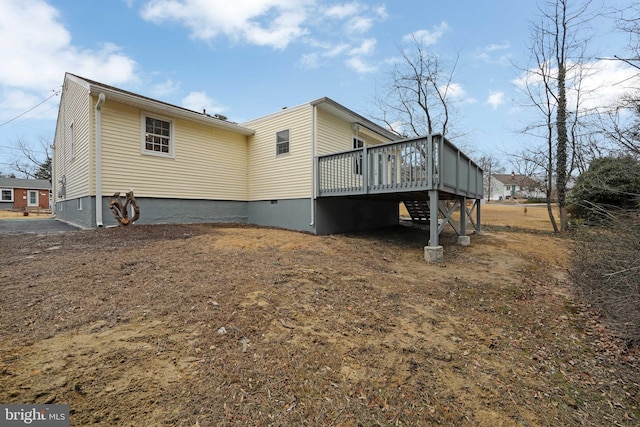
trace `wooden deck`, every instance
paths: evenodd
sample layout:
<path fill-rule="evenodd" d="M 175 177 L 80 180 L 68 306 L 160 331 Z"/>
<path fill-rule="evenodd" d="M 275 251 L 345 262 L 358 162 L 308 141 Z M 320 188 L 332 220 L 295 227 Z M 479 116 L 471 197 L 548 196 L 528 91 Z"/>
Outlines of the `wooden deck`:
<path fill-rule="evenodd" d="M 421 220 L 430 221 L 430 240 L 429 247 L 439 247 L 438 236 L 448 222 L 466 242 L 466 224 L 470 221 L 476 231 L 480 231 L 480 202 L 483 196 L 483 172 L 481 168 L 453 144 L 441 135 L 435 134 L 409 139 L 320 156 L 316 160 L 317 182 L 317 197 L 349 197 L 392 198 L 400 200 L 414 206 L 420 206 L 419 215 Z M 451 218 L 457 209 L 460 213 L 458 224 Z M 475 200 L 470 210 L 467 206 L 467 199 Z"/>
<path fill-rule="evenodd" d="M 452 196 L 461 196 L 472 199 L 481 199 L 483 194 L 482 169 L 454 145 L 440 135 L 429 135 L 421 138 L 409 139 L 321 156 L 317 156 L 317 175 L 318 188 L 317 197 L 328 197 L 373 194 L 398 193 L 406 193 L 420 191 L 438 190 Z"/>

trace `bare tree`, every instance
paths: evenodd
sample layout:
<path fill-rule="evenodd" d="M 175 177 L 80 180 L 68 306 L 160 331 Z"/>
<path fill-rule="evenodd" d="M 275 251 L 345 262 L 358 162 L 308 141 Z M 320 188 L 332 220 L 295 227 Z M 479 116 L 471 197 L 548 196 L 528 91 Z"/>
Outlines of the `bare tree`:
<path fill-rule="evenodd" d="M 493 175 L 498 174 L 504 173 L 504 168 L 495 153 L 491 153 L 487 154 L 483 154 L 478 159 L 477 157 L 476 162 L 484 172 L 483 177 L 484 182 L 483 183 L 486 193 L 487 201 L 491 201 L 491 196 L 493 185 Z"/>
<path fill-rule="evenodd" d="M 589 133 L 584 131 L 585 122 L 584 118 L 591 113 L 583 108 L 583 92 L 582 83 L 588 75 L 586 50 L 589 38 L 583 34 L 594 15 L 589 12 L 591 1 L 563 0 L 545 0 L 539 5 L 540 22 L 533 25 L 531 30 L 532 40 L 530 47 L 531 56 L 534 66 L 526 71 L 521 88 L 525 96 L 525 105 L 534 108 L 542 119 L 527 126 L 522 132 L 545 139 L 547 205 L 551 222 L 556 232 L 568 230 L 568 220 L 566 198 L 568 180 L 574 170 L 584 168 L 588 161 L 585 157 L 584 144 L 590 141 L 584 138 Z M 551 196 L 554 192 L 554 184 L 560 215 L 560 226 L 558 229 L 551 207 Z"/>
<path fill-rule="evenodd" d="M 549 217 L 555 233 L 559 231 L 552 207 L 553 172 L 555 155 L 554 130 L 554 119 L 556 108 L 553 86 L 553 63 L 548 56 L 550 51 L 548 39 L 541 26 L 534 26 L 530 50 L 535 67 L 525 70 L 523 83 L 520 87 L 525 96 L 524 106 L 533 108 L 542 119 L 528 125 L 523 129 L 522 133 L 544 138 L 546 148 L 530 148 L 513 157 L 526 164 L 533 165 L 545 172 L 545 192 Z"/>
<path fill-rule="evenodd" d="M 451 105 L 450 101 L 454 87 L 452 83 L 457 64 L 457 59 L 451 67 L 447 67 L 438 56 L 427 50 L 423 42 L 413 36 L 411 50 L 401 50 L 402 61 L 397 63 L 389 74 L 388 80 L 384 85 L 382 94 L 377 96 L 374 102 L 379 112 L 373 115 L 375 119 L 385 124 L 391 130 L 401 135 L 408 136 L 418 136 L 435 133 L 440 133 L 444 136 L 449 132 L 451 121 Z"/>
<path fill-rule="evenodd" d="M 615 55 L 616 58 L 639 70 L 640 70 L 640 5 L 636 2 L 631 2 L 629 7 L 621 11 L 617 21 L 618 27 L 629 35 L 629 41 L 628 46 L 629 55 L 622 57 L 618 55 Z"/>
<path fill-rule="evenodd" d="M 606 136 L 616 142 L 623 153 L 630 153 L 636 156 L 640 156 L 640 90 L 632 83 L 626 95 L 622 98 L 614 111 L 609 111 L 602 116 L 600 124 Z M 617 25 L 619 29 L 627 33 L 629 38 L 626 55 L 614 55 L 615 59 L 623 62 L 637 71 L 634 76 L 636 81 L 640 74 L 640 5 L 632 3 L 629 7 L 618 12 Z M 632 119 L 628 118 L 630 112 Z"/>
<path fill-rule="evenodd" d="M 22 160 L 16 160 L 12 166 L 16 171 L 28 178 L 47 179 L 51 179 L 51 162 L 50 143 L 45 137 L 40 137 L 37 150 L 26 143 L 21 138 L 17 142 L 17 149 L 22 153 Z"/>

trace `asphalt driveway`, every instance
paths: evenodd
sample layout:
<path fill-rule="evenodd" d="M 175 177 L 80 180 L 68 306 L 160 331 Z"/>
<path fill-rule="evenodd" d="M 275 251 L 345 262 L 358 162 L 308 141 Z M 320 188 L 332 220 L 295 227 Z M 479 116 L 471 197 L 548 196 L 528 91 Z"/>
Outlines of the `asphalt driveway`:
<path fill-rule="evenodd" d="M 46 233 L 54 233 L 74 231 L 80 230 L 80 228 L 61 221 L 59 221 L 54 218 L 49 218 L 45 219 L 22 219 L 0 220 L 0 234 Z"/>

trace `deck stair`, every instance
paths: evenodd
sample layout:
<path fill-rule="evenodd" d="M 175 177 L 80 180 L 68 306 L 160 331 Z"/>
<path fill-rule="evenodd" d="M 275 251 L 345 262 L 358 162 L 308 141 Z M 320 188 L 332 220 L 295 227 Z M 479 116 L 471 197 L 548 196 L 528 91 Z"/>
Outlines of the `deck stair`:
<path fill-rule="evenodd" d="M 422 223 L 428 223 L 430 216 L 429 205 L 427 200 L 402 200 L 407 210 L 411 217 L 413 222 Z"/>

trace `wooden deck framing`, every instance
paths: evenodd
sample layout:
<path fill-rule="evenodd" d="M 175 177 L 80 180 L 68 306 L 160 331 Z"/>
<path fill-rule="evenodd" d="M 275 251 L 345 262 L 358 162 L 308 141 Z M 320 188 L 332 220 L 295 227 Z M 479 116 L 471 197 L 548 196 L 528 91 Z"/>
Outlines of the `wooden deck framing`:
<path fill-rule="evenodd" d="M 428 203 L 430 230 L 430 247 L 439 247 L 438 237 L 445 225 L 450 224 L 459 236 L 466 236 L 466 226 L 469 221 L 476 231 L 480 232 L 480 202 L 483 196 L 483 170 L 453 144 L 441 135 L 433 134 L 426 136 L 377 145 L 317 157 L 316 163 L 317 179 L 317 197 L 393 197 L 409 203 Z M 453 214 L 457 209 L 460 213 L 458 222 L 454 221 Z M 466 199 L 473 199 L 474 203 L 468 208 Z M 442 200 L 454 201 L 445 205 Z M 427 217 L 423 211 L 422 218 Z"/>

